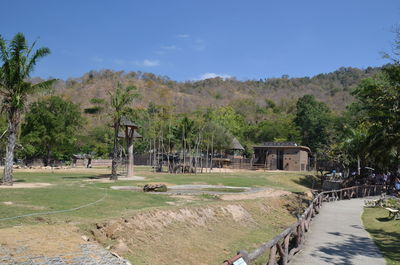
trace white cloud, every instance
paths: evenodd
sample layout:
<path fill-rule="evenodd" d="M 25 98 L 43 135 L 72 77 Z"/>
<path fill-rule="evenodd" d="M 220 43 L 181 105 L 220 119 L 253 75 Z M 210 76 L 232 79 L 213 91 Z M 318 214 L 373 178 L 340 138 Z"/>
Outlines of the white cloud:
<path fill-rule="evenodd" d="M 223 79 L 228 79 L 232 78 L 232 76 L 225 74 L 221 74 L 213 73 L 207 72 L 209 73 L 205 73 L 201 75 L 200 76 L 197 80 L 202 80 L 214 78 L 219 77 Z"/>
<path fill-rule="evenodd" d="M 159 55 L 163 55 L 169 52 L 177 51 L 182 50 L 181 48 L 175 45 L 163 45 L 165 46 L 160 46 L 160 49 L 156 51 L 155 50 L 155 54 Z"/>
<path fill-rule="evenodd" d="M 160 65 L 160 61 L 159 60 L 155 60 L 145 59 L 142 61 L 135 61 L 132 63 L 138 66 L 145 67 L 155 67 Z"/>
<path fill-rule="evenodd" d="M 195 40 L 194 49 L 197 51 L 201 51 L 205 50 L 206 47 L 205 42 L 205 41 L 201 39 L 197 39 Z"/>
<path fill-rule="evenodd" d="M 97 62 L 95 63 L 100 63 L 104 62 L 104 59 L 102 57 L 98 56 L 94 56 L 93 58 L 92 56 L 92 61 Z"/>
<path fill-rule="evenodd" d="M 143 65 L 147 67 L 159 66 L 160 64 L 161 63 L 157 60 L 152 60 L 146 59 L 143 61 Z"/>
<path fill-rule="evenodd" d="M 178 50 L 178 47 L 175 45 L 168 45 L 166 46 L 165 46 L 160 47 L 165 50 Z"/>
<path fill-rule="evenodd" d="M 125 61 L 121 59 L 115 59 L 113 62 L 116 64 L 121 65 L 125 64 Z"/>
<path fill-rule="evenodd" d="M 178 34 L 177 37 L 180 38 L 188 38 L 191 36 L 188 34 Z"/>

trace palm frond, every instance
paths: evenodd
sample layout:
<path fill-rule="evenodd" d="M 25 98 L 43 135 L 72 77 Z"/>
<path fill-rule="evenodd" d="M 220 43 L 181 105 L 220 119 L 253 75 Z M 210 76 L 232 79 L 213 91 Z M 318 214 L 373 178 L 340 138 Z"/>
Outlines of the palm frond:
<path fill-rule="evenodd" d="M 2 62 L 3 60 L 3 63 L 7 62 L 9 58 L 9 55 L 5 39 L 0 35 L 0 58 Z"/>
<path fill-rule="evenodd" d="M 2 109 L 5 111 L 19 111 L 24 109 L 28 94 L 49 88 L 54 81 L 55 80 L 47 80 L 47 81 L 32 85 L 31 83 L 26 81 L 38 60 L 51 52 L 48 48 L 41 48 L 33 52 L 36 42 L 29 46 L 28 46 L 27 41 L 22 33 L 17 33 L 12 40 L 8 44 L 0 35 L 0 59 L 3 60 L 3 64 L 0 68 L 0 92 L 3 98 L 3 104 Z"/>
<path fill-rule="evenodd" d="M 46 47 L 42 47 L 44 48 L 38 48 L 40 49 L 36 50 L 32 57 L 27 60 L 29 60 L 26 66 L 25 71 L 25 75 L 28 76 L 33 70 L 38 60 L 50 54 L 50 49 Z"/>
<path fill-rule="evenodd" d="M 51 79 L 32 85 L 31 84 L 31 89 L 28 91 L 31 93 L 36 93 L 42 91 L 51 89 L 53 84 L 58 80 L 56 79 Z"/>

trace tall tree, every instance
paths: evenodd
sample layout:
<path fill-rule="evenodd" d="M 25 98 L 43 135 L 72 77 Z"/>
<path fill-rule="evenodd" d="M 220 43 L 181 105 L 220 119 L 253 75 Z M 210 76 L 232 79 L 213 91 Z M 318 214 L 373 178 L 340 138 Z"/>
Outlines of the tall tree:
<path fill-rule="evenodd" d="M 112 160 L 112 170 L 110 179 L 114 180 L 118 179 L 117 171 L 118 159 L 118 134 L 120 129 L 121 121 L 122 117 L 127 114 L 130 110 L 129 106 L 133 101 L 134 99 L 138 97 L 138 93 L 136 93 L 136 87 L 132 86 L 128 86 L 124 87 L 119 83 L 116 88 L 113 92 L 110 92 L 110 100 L 111 114 L 114 131 L 113 155 Z"/>
<path fill-rule="evenodd" d="M 79 106 L 69 101 L 57 96 L 52 96 L 33 103 L 25 116 L 25 120 L 22 125 L 21 136 L 21 141 L 23 144 L 25 152 L 28 157 L 41 157 L 46 166 L 53 160 L 62 160 L 69 159 L 75 150 L 77 139 L 77 134 L 82 123 L 81 112 Z"/>
<path fill-rule="evenodd" d="M 368 143 L 369 154 L 376 164 L 385 169 L 397 170 L 396 169 L 400 160 L 400 62 L 396 62 L 383 68 L 382 73 L 373 78 L 365 79 L 353 93 L 357 100 L 356 105 L 366 114 L 364 120 L 370 124 L 369 131 Z"/>
<path fill-rule="evenodd" d="M 6 153 L 4 175 L 2 181 L 3 185 L 13 185 L 13 170 L 14 150 L 16 142 L 17 130 L 20 120 L 21 115 L 24 111 L 28 96 L 39 90 L 50 87 L 54 80 L 50 80 L 34 84 L 27 80 L 34 69 L 34 67 L 40 59 L 50 54 L 49 48 L 40 48 L 34 51 L 36 42 L 29 46 L 25 37 L 22 33 L 17 33 L 9 43 L 0 35 L 0 60 L 2 63 L 0 70 L 0 92 L 3 98 L 2 111 L 6 113 L 8 125 L 8 137 L 6 149 Z"/>
<path fill-rule="evenodd" d="M 300 129 L 300 133 L 302 140 L 302 144 L 310 147 L 313 152 L 318 151 L 324 148 L 329 142 L 329 130 L 331 123 L 330 111 L 328 107 L 325 103 L 317 101 L 313 95 L 306 95 L 300 98 L 299 97 L 296 107 L 297 108 L 296 115 L 294 121 Z"/>

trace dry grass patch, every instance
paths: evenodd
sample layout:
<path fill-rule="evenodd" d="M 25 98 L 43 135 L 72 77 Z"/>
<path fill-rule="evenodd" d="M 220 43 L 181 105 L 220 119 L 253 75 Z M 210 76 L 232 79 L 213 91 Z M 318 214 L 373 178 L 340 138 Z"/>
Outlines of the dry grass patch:
<path fill-rule="evenodd" d="M 21 255 L 25 256 L 29 255 L 34 256 L 56 256 L 65 253 L 70 253 L 79 251 L 79 244 L 84 243 L 76 227 L 68 225 L 35 225 L 33 226 L 25 226 L 1 229 L 0 230 L 0 245 L 9 250 L 9 255 L 16 256 Z M 19 253 L 21 252 L 17 250 L 22 247 L 30 252 Z"/>
<path fill-rule="evenodd" d="M 251 250 L 263 242 L 271 238 L 295 220 L 283 206 L 288 202 L 289 197 L 274 198 L 235 202 L 224 202 L 220 201 L 201 206 L 190 206 L 172 209 L 155 209 L 136 214 L 130 217 L 123 218 L 99 224 L 92 231 L 94 237 L 105 245 L 111 244 L 113 249 L 122 256 L 127 257 L 135 264 L 217 264 L 233 254 L 239 249 Z"/>

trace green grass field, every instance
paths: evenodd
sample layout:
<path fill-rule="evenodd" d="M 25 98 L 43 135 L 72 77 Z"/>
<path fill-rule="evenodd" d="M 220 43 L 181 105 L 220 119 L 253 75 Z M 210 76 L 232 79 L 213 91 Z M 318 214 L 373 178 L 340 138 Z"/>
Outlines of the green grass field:
<path fill-rule="evenodd" d="M 386 260 L 388 265 L 396 265 L 400 264 L 400 220 L 395 220 L 387 218 L 388 216 L 388 211 L 383 208 L 365 208 L 364 212 L 362 216 L 363 223 L 366 229 L 371 235 L 384 256 Z"/>
<path fill-rule="evenodd" d="M 29 231 L 35 231 L 37 224 L 50 224 L 46 227 L 61 227 L 66 224 L 73 227 L 78 227 L 81 234 L 85 234 L 104 245 L 117 247 L 121 240 L 127 244 L 129 251 L 115 250 L 135 264 L 171 264 L 196 264 L 199 259 L 205 260 L 205 264 L 217 264 L 233 255 L 237 249 L 251 250 L 274 236 L 295 221 L 295 217 L 289 212 L 286 206 L 292 202 L 295 196 L 288 196 L 268 198 L 258 198 L 245 200 L 223 201 L 219 196 L 206 194 L 178 196 L 163 194 L 156 194 L 125 190 L 112 190 L 110 186 L 143 186 L 149 183 L 163 183 L 167 185 L 196 184 L 224 185 L 238 187 L 265 187 L 294 192 L 306 192 L 319 181 L 307 173 L 290 172 L 237 171 L 231 172 L 193 174 L 177 174 L 155 173 L 148 167 L 135 167 L 135 175 L 145 177 L 145 180 L 126 180 L 122 178 L 115 182 L 108 181 L 109 168 L 47 170 L 16 170 L 14 176 L 16 185 L 47 183 L 52 185 L 39 188 L 0 188 L 0 225 L 0 231 L 18 230 L 18 226 L 22 225 Z M 42 213 L 78 207 L 98 200 L 102 200 L 91 206 L 74 211 L 52 214 L 26 217 L 10 220 L 1 220 L 10 217 L 35 213 Z M 105 238 L 92 232 L 97 230 L 97 224 L 108 224 L 115 235 Z M 228 191 L 235 196 L 240 193 L 217 187 L 203 190 L 223 192 Z M 123 227 L 129 222 L 129 227 Z M 198 221 L 203 220 L 204 224 Z"/>
<path fill-rule="evenodd" d="M 191 184 L 201 184 L 224 185 L 240 187 L 257 187 L 266 186 L 296 192 L 302 192 L 307 190 L 306 186 L 310 184 L 310 178 L 301 173 L 279 172 L 250 172 L 187 174 L 179 174 L 155 173 L 151 172 L 149 167 L 135 167 L 136 175 L 145 177 L 145 180 L 137 181 L 127 181 L 122 179 L 112 183 L 105 183 L 92 181 L 93 178 L 109 173 L 108 169 L 57 170 L 51 171 L 30 172 L 16 169 L 14 176 L 16 183 L 49 183 L 53 186 L 35 188 L 0 189 L 0 218 L 4 218 L 32 213 L 62 210 L 76 207 L 99 200 L 105 196 L 104 200 L 95 205 L 76 211 L 38 217 L 26 217 L 13 220 L 0 221 L 0 228 L 9 226 L 25 224 L 70 222 L 78 224 L 92 223 L 98 221 L 124 216 L 136 211 L 157 207 L 171 207 L 171 202 L 178 200 L 167 195 L 162 195 L 110 189 L 111 186 L 142 186 L 147 183 L 164 183 L 168 185 Z M 198 201 L 191 203 L 209 203 L 213 201 L 205 196 L 198 196 Z"/>

